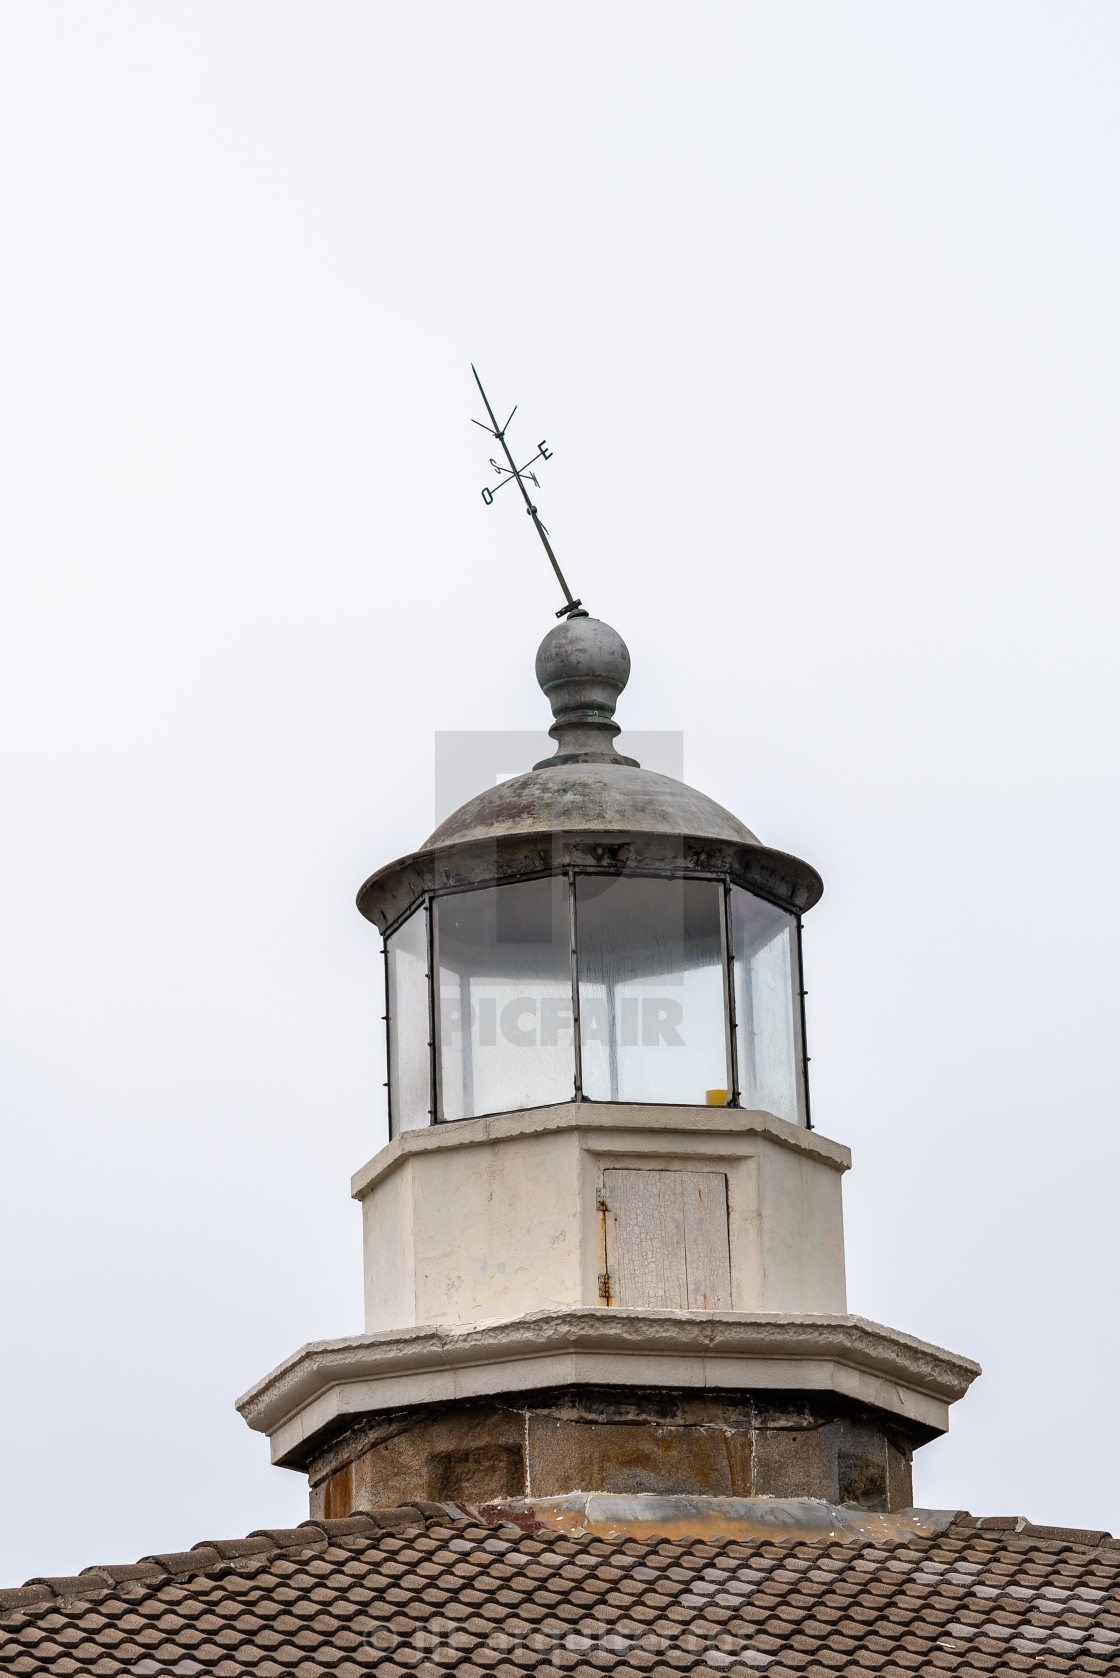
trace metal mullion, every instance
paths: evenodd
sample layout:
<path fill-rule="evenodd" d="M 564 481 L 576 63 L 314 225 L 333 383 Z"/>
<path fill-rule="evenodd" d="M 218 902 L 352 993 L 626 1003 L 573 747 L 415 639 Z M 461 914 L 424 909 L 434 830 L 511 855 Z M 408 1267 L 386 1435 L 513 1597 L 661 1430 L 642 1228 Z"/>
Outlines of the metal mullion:
<path fill-rule="evenodd" d="M 568 905 L 572 999 L 574 1068 L 574 1101 L 583 1102 L 582 1056 L 577 935 L 575 876 L 574 869 L 567 870 L 568 893 Z"/>
<path fill-rule="evenodd" d="M 799 914 L 794 917 L 796 928 L 796 942 L 800 1020 L 802 1087 L 806 1129 L 812 1130 L 809 1084 L 809 1056 L 807 1050 L 807 1039 L 805 999 L 807 992 L 804 983 L 804 975 L 802 933 L 802 920 Z"/>
<path fill-rule="evenodd" d="M 385 1012 L 384 1016 L 386 1043 L 386 1079 L 388 1127 L 389 1139 L 394 1138 L 394 1118 L 392 1094 L 393 1060 L 392 1042 L 388 939 L 383 944 Z"/>
<path fill-rule="evenodd" d="M 435 906 L 430 895 L 426 894 L 424 900 L 427 932 L 429 1028 L 429 1049 L 430 1071 L 429 1098 L 429 1122 L 434 1125 L 439 1122 L 439 1112 L 441 1105 L 440 1064 L 437 1046 L 439 1041 L 438 952 L 438 934 L 436 924 Z"/>
<path fill-rule="evenodd" d="M 735 978 L 731 883 L 726 878 L 723 883 L 722 906 L 724 933 L 725 1013 L 728 1033 L 728 1062 L 731 1080 L 731 1089 L 728 1105 L 736 1108 L 740 1107 L 740 1092 L 738 1062 L 737 1017 L 735 991 Z"/>

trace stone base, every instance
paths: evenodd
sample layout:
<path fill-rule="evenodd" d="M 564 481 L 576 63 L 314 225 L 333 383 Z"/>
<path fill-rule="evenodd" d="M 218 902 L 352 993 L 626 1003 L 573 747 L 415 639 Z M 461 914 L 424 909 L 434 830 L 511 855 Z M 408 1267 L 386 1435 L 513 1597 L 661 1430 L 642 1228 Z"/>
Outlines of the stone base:
<path fill-rule="evenodd" d="M 913 1449 L 931 1437 L 931 1430 L 830 1393 L 674 1392 L 652 1389 L 571 1386 L 462 1402 L 410 1406 L 360 1418 L 307 1461 L 313 1518 L 333 1518 L 416 1500 L 486 1504 L 505 1500 L 557 1498 L 576 1493 L 690 1495 L 707 1497 L 805 1499 L 888 1512 L 909 1508 L 913 1501 L 911 1465 Z"/>
<path fill-rule="evenodd" d="M 911 1451 L 948 1428 L 948 1409 L 980 1371 L 971 1361 L 857 1317 L 603 1308 L 557 1309 L 476 1327 L 396 1330 L 304 1346 L 237 1403 L 249 1425 L 270 1437 L 273 1461 L 309 1475 L 314 1516 L 338 1516 L 416 1500 L 475 1504 L 587 1494 L 817 1500 L 888 1512 L 911 1506 Z"/>

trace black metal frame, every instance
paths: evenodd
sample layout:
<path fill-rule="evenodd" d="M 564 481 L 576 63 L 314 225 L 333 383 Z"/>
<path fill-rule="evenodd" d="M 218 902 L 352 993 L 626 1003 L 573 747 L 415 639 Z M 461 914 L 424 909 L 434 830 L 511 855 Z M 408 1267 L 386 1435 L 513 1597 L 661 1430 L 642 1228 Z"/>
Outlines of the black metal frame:
<path fill-rule="evenodd" d="M 802 916 L 795 916 L 798 972 L 798 999 L 799 1003 L 801 1062 L 802 1071 L 801 1086 L 805 1112 L 805 1128 L 813 1130 L 811 1114 L 809 1070 L 810 1057 L 807 1048 L 807 1032 L 805 999 L 808 993 L 805 984 L 803 949 Z"/>
<path fill-rule="evenodd" d="M 399 917 L 392 930 L 397 931 L 414 913 L 423 913 L 425 917 L 425 981 L 427 994 L 429 1070 L 428 1083 L 428 1111 L 429 1125 L 436 1123 L 434 1097 L 438 1064 L 438 1056 L 434 1025 L 434 1013 L 432 976 L 434 972 L 432 934 L 434 918 L 431 913 L 429 894 L 424 894 L 414 903 L 406 914 Z M 386 1077 L 385 1082 L 390 1139 L 399 1133 L 395 1122 L 393 1092 L 393 1001 L 390 988 L 389 933 L 383 943 L 385 1013 L 383 1017 L 386 1034 Z"/>
<path fill-rule="evenodd" d="M 471 1121 L 440 1118 L 442 1108 L 438 974 L 438 916 L 433 907 L 439 899 L 540 878 L 564 878 L 567 882 L 568 918 L 573 1030 L 573 1103 L 596 1102 L 583 1092 L 576 906 L 576 876 L 707 880 L 723 887 L 719 897 L 722 929 L 725 1041 L 730 1086 L 725 1108 L 741 1108 L 741 1091 L 739 1078 L 731 886 L 738 883 L 726 872 L 704 872 L 694 868 L 669 870 L 640 866 L 632 867 L 545 867 L 511 878 L 487 879 L 425 891 L 384 930 L 386 1059 L 390 1139 L 400 1133 L 396 1125 L 392 1099 L 392 1028 L 389 989 L 388 941 L 413 913 L 423 909 L 426 929 L 426 974 L 429 1032 L 429 1125 Z M 800 1092 L 805 1128 L 812 1130 L 809 1085 L 801 914 L 773 895 L 742 885 L 741 889 L 783 911 L 794 922 L 797 969 L 795 1027 L 799 1038 Z M 651 1105 L 675 1106 L 679 1103 L 655 1103 Z"/>
<path fill-rule="evenodd" d="M 792 914 L 803 914 L 818 901 L 824 887 L 816 871 L 795 857 L 750 842 L 702 839 L 674 833 L 589 830 L 572 833 L 545 831 L 507 834 L 438 846 L 402 857 L 380 869 L 364 883 L 357 897 L 359 911 L 387 937 L 424 895 L 464 890 L 575 870 L 580 873 L 644 873 L 674 877 L 724 877 Z"/>
<path fill-rule="evenodd" d="M 724 1012 L 727 1040 L 727 1058 L 731 1081 L 731 1088 L 727 1105 L 739 1108 L 741 1092 L 738 1062 L 738 1040 L 734 972 L 734 952 L 731 898 L 731 880 L 723 876 L 723 889 L 721 893 L 721 908 L 724 943 L 723 975 L 724 979 Z"/>

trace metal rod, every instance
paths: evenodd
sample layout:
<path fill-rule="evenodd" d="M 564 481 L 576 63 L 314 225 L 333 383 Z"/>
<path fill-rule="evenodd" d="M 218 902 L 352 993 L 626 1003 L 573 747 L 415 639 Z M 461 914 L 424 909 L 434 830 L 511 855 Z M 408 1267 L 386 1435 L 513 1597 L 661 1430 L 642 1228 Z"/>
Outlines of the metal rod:
<path fill-rule="evenodd" d="M 493 429 L 493 434 L 499 442 L 508 461 L 510 471 L 520 487 L 528 513 L 532 520 L 563 592 L 567 605 L 557 616 L 575 609 L 579 604 L 569 589 L 549 540 L 547 533 L 539 518 L 538 512 L 520 475 L 520 470 L 516 465 L 505 439 L 505 427 L 499 428 L 495 415 L 475 367 L 471 364 L 473 374 L 485 404 Z"/>

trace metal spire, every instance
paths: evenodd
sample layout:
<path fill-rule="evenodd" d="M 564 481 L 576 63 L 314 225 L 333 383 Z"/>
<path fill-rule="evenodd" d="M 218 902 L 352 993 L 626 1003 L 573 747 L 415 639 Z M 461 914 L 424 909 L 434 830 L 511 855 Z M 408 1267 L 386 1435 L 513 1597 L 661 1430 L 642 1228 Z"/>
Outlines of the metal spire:
<path fill-rule="evenodd" d="M 516 481 L 525 500 L 527 512 L 534 524 L 565 597 L 566 604 L 554 614 L 558 619 L 578 612 L 583 616 L 582 601 L 572 595 L 553 551 L 546 528 L 540 520 L 537 509 L 524 481 L 525 476 L 539 489 L 539 480 L 529 468 L 537 461 L 551 458 L 552 452 L 547 448 L 545 439 L 539 442 L 536 454 L 523 466 L 517 467 L 506 441 L 506 432 L 516 410 L 512 410 L 504 425 L 500 427 L 473 363 L 472 371 L 486 407 L 491 424 L 475 420 L 471 421 L 486 430 L 499 441 L 509 466 L 504 466 L 492 457 L 490 463 L 499 477 L 498 490 L 510 481 Z M 493 502 L 496 492 L 485 486 L 480 493 L 488 505 Z"/>

